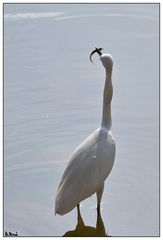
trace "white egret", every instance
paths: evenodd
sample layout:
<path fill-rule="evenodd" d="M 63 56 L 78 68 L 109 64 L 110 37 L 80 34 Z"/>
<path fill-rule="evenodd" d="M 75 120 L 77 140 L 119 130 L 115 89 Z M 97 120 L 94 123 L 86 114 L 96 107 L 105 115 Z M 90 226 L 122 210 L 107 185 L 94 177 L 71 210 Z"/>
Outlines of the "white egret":
<path fill-rule="evenodd" d="M 103 97 L 103 110 L 101 126 L 97 129 L 84 140 L 75 150 L 72 154 L 61 180 L 57 190 L 56 196 L 55 209 L 55 214 L 63 215 L 69 212 L 80 204 L 80 202 L 87 198 L 96 193 L 97 197 L 97 210 L 100 211 L 100 204 L 103 192 L 104 187 L 104 183 L 106 179 L 110 173 L 112 169 L 115 157 L 115 141 L 111 132 L 111 103 L 113 91 L 112 84 L 112 76 L 113 62 L 112 58 L 110 54 L 101 54 L 102 48 L 96 48 L 90 55 L 90 61 L 93 54 L 97 52 L 104 67 L 106 72 L 106 76 Z"/>

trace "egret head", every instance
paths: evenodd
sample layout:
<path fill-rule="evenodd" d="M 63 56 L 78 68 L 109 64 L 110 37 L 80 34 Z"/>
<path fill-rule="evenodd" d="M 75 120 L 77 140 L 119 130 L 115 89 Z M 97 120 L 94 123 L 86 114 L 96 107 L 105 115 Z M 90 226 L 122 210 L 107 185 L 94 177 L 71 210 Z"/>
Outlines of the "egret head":
<path fill-rule="evenodd" d="M 113 63 L 113 59 L 111 55 L 109 54 L 102 54 L 100 58 L 101 62 L 102 60 L 103 65 L 107 71 L 112 71 Z"/>
<path fill-rule="evenodd" d="M 113 66 L 113 60 L 111 55 L 109 54 L 102 54 L 102 52 L 100 52 L 104 49 L 102 48 L 94 48 L 96 49 L 91 52 L 89 57 L 91 62 L 93 62 L 92 59 L 92 57 L 94 53 L 98 53 L 99 57 L 100 55 L 100 60 L 102 61 L 103 65 L 107 71 L 111 71 Z"/>

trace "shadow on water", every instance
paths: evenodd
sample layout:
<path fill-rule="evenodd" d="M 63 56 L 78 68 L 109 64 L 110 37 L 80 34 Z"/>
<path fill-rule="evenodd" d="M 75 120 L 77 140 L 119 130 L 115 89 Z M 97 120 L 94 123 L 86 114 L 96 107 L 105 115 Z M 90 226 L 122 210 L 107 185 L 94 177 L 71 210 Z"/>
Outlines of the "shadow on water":
<path fill-rule="evenodd" d="M 107 236 L 108 238 L 109 234 L 108 236 L 105 231 L 105 227 L 102 219 L 101 214 L 102 213 L 98 212 L 97 217 L 96 227 L 88 226 L 85 225 L 80 212 L 80 208 L 78 206 L 77 211 L 77 224 L 75 229 L 67 232 L 62 236 L 65 237 L 102 237 Z"/>

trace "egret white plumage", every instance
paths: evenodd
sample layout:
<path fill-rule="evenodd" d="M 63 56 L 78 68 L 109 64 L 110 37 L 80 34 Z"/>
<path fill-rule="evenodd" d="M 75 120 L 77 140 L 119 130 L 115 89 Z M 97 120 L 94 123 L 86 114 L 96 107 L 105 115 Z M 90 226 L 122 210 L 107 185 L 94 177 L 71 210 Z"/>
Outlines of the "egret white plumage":
<path fill-rule="evenodd" d="M 112 82 L 112 78 L 113 60 L 110 54 L 101 54 L 102 48 L 96 48 L 90 55 L 90 61 L 92 56 L 96 51 L 99 55 L 102 63 L 105 69 L 106 75 L 103 97 L 103 110 L 101 126 L 90 134 L 75 150 L 72 154 L 61 180 L 57 190 L 56 196 L 55 209 L 55 214 L 63 215 L 69 212 L 80 204 L 80 202 L 93 195 L 95 192 L 97 196 L 97 210 L 100 211 L 100 205 L 103 192 L 104 188 L 104 183 L 106 179 L 110 173 L 112 169 L 115 157 L 115 140 L 111 132 L 111 103 L 113 91 Z"/>

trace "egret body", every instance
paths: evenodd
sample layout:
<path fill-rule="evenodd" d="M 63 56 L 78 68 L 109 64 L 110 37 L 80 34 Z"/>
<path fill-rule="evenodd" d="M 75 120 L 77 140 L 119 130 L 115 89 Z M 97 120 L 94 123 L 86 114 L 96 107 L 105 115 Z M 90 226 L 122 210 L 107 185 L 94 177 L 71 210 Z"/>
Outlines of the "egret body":
<path fill-rule="evenodd" d="M 63 215 L 69 212 L 78 205 L 82 201 L 87 198 L 96 193 L 97 197 L 97 209 L 100 210 L 100 204 L 103 192 L 104 187 L 104 183 L 106 179 L 110 173 L 112 169 L 115 157 L 115 141 L 111 132 L 111 102 L 113 93 L 112 82 L 112 77 L 113 61 L 111 55 L 107 54 L 101 54 L 102 48 L 94 50 L 91 54 L 96 52 L 100 55 L 100 59 L 105 69 L 106 75 L 103 97 L 103 110 L 101 126 L 90 134 L 75 150 L 72 154 L 61 180 L 57 190 L 56 196 L 55 209 L 55 214 Z"/>

